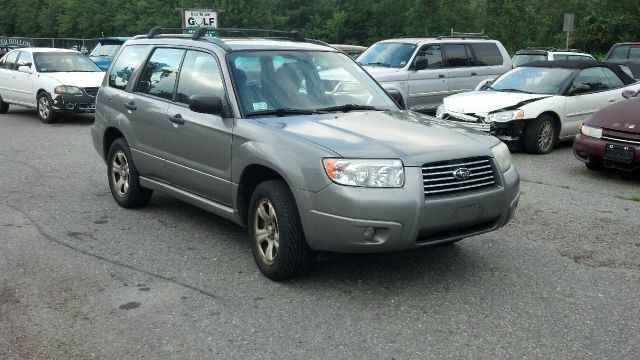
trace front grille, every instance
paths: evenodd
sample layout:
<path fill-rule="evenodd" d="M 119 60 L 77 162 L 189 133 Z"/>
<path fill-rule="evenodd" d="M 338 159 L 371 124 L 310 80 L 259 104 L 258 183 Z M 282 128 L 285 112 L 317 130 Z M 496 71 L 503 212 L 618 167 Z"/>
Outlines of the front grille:
<path fill-rule="evenodd" d="M 640 145 L 640 140 L 633 139 L 610 135 L 602 135 L 602 139 L 620 142 L 629 144 L 633 144 Z"/>
<path fill-rule="evenodd" d="M 456 194 L 496 186 L 496 181 L 494 172 L 489 157 L 474 157 L 470 158 L 435 162 L 423 165 L 422 172 L 425 197 L 429 197 Z M 469 170 L 469 176 L 465 179 L 459 179 L 453 176 L 455 170 L 465 168 Z"/>
<path fill-rule="evenodd" d="M 87 87 L 83 89 L 85 90 L 85 91 L 89 96 L 96 97 L 99 89 L 98 87 Z"/>

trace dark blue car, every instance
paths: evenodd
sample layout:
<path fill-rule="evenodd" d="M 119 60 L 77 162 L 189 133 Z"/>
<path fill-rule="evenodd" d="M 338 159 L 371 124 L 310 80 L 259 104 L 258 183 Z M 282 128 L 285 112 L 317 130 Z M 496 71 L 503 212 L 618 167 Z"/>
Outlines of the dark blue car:
<path fill-rule="evenodd" d="M 113 58 L 124 42 L 125 42 L 130 38 L 124 37 L 107 37 L 103 38 L 98 38 L 97 40 L 98 44 L 93 50 L 89 56 L 102 70 L 106 70 L 110 65 Z"/>

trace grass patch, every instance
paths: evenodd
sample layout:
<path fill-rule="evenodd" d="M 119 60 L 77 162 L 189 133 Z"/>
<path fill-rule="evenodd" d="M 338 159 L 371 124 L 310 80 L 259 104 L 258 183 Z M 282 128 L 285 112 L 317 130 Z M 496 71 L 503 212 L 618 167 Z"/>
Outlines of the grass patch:
<path fill-rule="evenodd" d="M 628 194 L 618 194 L 615 196 L 621 199 L 629 200 L 633 201 L 640 202 L 640 193 L 632 193 Z"/>

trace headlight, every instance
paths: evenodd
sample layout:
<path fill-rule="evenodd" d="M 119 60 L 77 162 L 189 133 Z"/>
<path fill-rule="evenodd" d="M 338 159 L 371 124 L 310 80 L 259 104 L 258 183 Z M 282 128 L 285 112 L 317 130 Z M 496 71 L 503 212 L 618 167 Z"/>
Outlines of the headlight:
<path fill-rule="evenodd" d="M 506 122 L 514 120 L 520 120 L 524 119 L 524 112 L 521 110 L 512 110 L 510 111 L 506 111 L 489 114 L 487 118 L 487 122 Z"/>
<path fill-rule="evenodd" d="M 441 118 L 444 111 L 444 104 L 442 104 L 437 108 L 435 116 L 438 118 Z"/>
<path fill-rule="evenodd" d="M 491 148 L 494 158 L 500 170 L 504 172 L 509 169 L 512 165 L 510 152 L 507 145 L 501 141 L 499 144 Z"/>
<path fill-rule="evenodd" d="M 57 94 L 80 95 L 81 95 L 83 91 L 79 88 L 74 86 L 69 86 L 63 85 L 62 86 L 58 86 L 54 89 L 54 93 Z"/>
<path fill-rule="evenodd" d="M 602 136 L 602 132 L 603 132 L 602 128 L 594 127 L 584 124 L 583 123 L 580 129 L 581 133 L 587 136 L 595 138 L 601 138 Z"/>
<path fill-rule="evenodd" d="M 402 187 L 404 184 L 404 168 L 401 160 L 355 159 L 333 158 L 325 158 L 323 161 L 324 169 L 331 180 L 339 184 L 344 185 L 367 187 Z"/>

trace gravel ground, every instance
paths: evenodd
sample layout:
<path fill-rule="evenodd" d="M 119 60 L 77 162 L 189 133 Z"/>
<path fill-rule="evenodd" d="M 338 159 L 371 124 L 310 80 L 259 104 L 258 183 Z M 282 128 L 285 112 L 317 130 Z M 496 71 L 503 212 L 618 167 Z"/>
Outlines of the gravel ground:
<path fill-rule="evenodd" d="M 306 359 L 421 359 L 425 358 L 574 359 L 638 359 L 640 343 L 640 203 L 627 199 L 640 193 L 640 179 L 615 173 L 592 173 L 573 157 L 568 143 L 546 156 L 514 154 L 514 161 L 523 178 L 520 206 L 513 221 L 501 230 L 465 240 L 453 246 L 387 254 L 361 255 L 324 254 L 313 272 L 286 283 L 273 283 L 257 272 L 244 229 L 177 200 L 155 193 L 148 208 L 127 211 L 118 207 L 109 194 L 105 166 L 94 152 L 89 134 L 91 116 L 73 117 L 53 126 L 40 123 L 34 112 L 13 107 L 7 115 L 0 115 L 0 209 L 2 232 L 0 259 L 2 311 L 0 357 L 4 359 L 127 359 L 131 358 Z"/>

